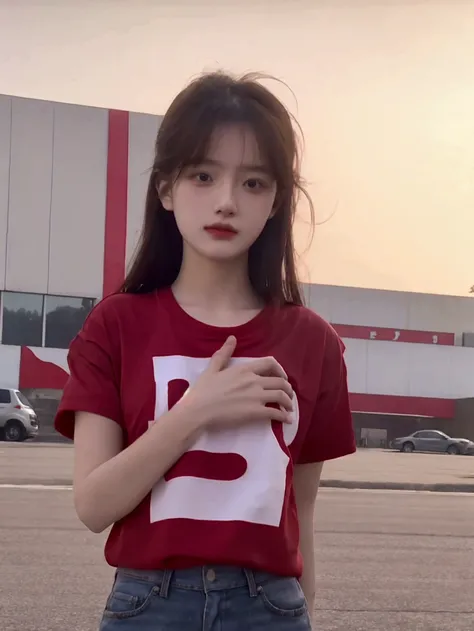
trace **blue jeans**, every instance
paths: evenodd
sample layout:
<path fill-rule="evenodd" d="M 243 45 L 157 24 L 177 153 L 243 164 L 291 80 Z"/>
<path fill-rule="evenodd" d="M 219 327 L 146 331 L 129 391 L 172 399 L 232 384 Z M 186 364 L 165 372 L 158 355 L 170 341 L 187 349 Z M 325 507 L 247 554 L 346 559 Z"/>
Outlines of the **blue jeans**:
<path fill-rule="evenodd" d="M 146 571 L 121 569 L 117 571 L 116 578 L 103 615 L 100 631 L 310 631 L 311 627 L 305 598 L 297 579 L 280 577 L 264 573 L 230 567 L 217 566 L 173 571 Z"/>

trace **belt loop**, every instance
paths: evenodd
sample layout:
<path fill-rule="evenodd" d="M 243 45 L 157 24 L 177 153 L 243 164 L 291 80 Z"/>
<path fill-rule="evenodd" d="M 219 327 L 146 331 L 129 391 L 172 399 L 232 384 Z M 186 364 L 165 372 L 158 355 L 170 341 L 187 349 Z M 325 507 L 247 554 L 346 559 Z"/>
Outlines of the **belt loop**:
<path fill-rule="evenodd" d="M 170 583 L 173 575 L 173 571 L 168 569 L 163 571 L 163 576 L 162 581 L 160 587 L 159 596 L 166 599 L 168 598 Z"/>
<path fill-rule="evenodd" d="M 258 596 L 258 591 L 254 572 L 252 570 L 244 568 L 244 570 L 243 570 L 247 580 L 250 598 L 254 598 Z"/>

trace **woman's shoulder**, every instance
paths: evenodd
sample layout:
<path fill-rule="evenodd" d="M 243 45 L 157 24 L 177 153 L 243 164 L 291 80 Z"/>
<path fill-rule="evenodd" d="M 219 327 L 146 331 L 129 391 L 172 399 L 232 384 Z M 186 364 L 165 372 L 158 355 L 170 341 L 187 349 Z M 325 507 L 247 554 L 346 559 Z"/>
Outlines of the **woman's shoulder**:
<path fill-rule="evenodd" d="M 121 318 L 138 310 L 140 311 L 150 305 L 156 297 L 156 292 L 151 293 L 138 294 L 126 293 L 117 293 L 109 295 L 101 299 L 95 306 L 91 312 L 89 317 L 93 317 L 99 319 L 104 319 L 108 321 L 115 318 Z"/>
<path fill-rule="evenodd" d="M 315 311 L 303 305 L 288 304 L 283 307 L 282 312 L 284 318 L 301 328 L 302 331 L 309 332 L 317 332 L 332 336 L 337 334 L 329 322 L 326 320 Z"/>
<path fill-rule="evenodd" d="M 82 328 L 81 335 L 88 337 L 95 337 L 103 332 L 108 335 L 114 335 L 120 332 L 120 337 L 128 330 L 133 329 L 137 329 L 137 322 L 143 321 L 147 314 L 151 312 L 150 308 L 156 295 L 155 293 L 142 294 L 120 293 L 115 293 L 107 296 L 103 298 L 96 304 L 87 317 Z"/>
<path fill-rule="evenodd" d="M 281 323 L 281 333 L 287 335 L 290 331 L 293 333 L 295 344 L 300 344 L 309 350 L 320 349 L 324 355 L 335 356 L 340 356 L 345 351 L 345 345 L 336 331 L 329 322 L 316 312 L 308 307 L 301 305 L 286 305 L 282 311 L 283 317 Z"/>

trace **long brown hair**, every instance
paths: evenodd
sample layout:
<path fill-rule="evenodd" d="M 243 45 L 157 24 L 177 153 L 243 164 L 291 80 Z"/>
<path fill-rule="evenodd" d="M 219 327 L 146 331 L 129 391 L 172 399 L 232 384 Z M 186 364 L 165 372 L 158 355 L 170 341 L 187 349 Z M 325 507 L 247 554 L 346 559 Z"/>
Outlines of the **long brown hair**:
<path fill-rule="evenodd" d="M 161 184 L 169 185 L 185 166 L 198 164 L 205 159 L 214 128 L 224 124 L 245 123 L 251 126 L 261 151 L 276 181 L 275 213 L 250 249 L 248 259 L 249 279 L 256 294 L 267 304 L 304 304 L 297 278 L 293 234 L 293 224 L 299 195 L 303 193 L 308 199 L 313 220 L 312 204 L 301 182 L 298 139 L 291 115 L 282 103 L 258 81 L 260 75 L 248 74 L 240 78 L 219 72 L 203 75 L 190 83 L 174 100 L 164 116 L 156 138 L 154 160 L 147 191 L 144 223 L 139 243 L 128 273 L 120 291 L 131 293 L 147 293 L 173 284 L 180 270 L 183 252 L 183 240 L 176 223 L 173 213 L 164 209 L 157 192 Z"/>

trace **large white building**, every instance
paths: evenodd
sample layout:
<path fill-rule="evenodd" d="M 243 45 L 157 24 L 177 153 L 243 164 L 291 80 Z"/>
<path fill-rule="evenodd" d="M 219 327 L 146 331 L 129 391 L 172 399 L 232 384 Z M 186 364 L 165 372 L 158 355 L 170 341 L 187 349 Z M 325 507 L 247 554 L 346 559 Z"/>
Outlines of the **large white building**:
<path fill-rule="evenodd" d="M 62 104 L 0 95 L 0 387 L 17 387 L 38 398 L 51 396 L 56 399 L 67 378 L 66 349 L 95 301 L 117 288 L 135 246 L 143 214 L 145 193 L 159 116 Z M 458 429 L 474 435 L 474 407 L 468 400 L 474 397 L 474 299 L 317 285 L 305 286 L 309 305 L 332 323 L 345 342 L 352 405 L 358 428 L 377 428 L 392 434 L 415 426 L 436 424 L 447 431 Z"/>

